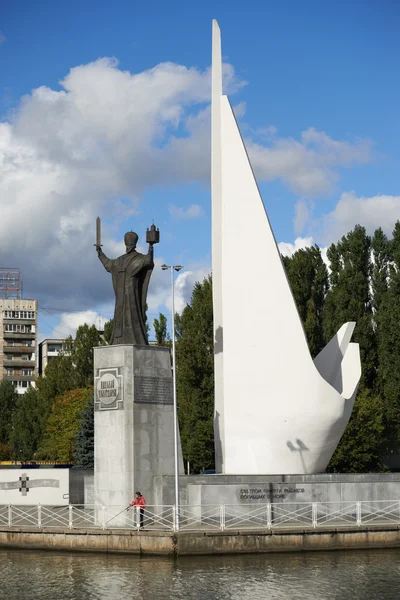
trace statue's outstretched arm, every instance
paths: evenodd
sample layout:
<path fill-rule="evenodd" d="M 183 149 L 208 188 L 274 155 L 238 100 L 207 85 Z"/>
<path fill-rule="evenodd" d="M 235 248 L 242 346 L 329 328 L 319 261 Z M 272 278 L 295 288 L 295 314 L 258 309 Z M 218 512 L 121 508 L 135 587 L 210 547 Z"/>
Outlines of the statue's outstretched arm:
<path fill-rule="evenodd" d="M 153 268 L 154 266 L 154 254 L 153 245 L 151 242 L 149 245 L 149 249 L 147 255 L 145 255 L 145 266 L 147 266 L 149 268 Z"/>
<path fill-rule="evenodd" d="M 95 249 L 97 249 L 98 256 L 104 267 L 108 272 L 112 272 L 111 271 L 113 260 L 108 258 L 104 253 L 101 248 L 99 246 Z"/>

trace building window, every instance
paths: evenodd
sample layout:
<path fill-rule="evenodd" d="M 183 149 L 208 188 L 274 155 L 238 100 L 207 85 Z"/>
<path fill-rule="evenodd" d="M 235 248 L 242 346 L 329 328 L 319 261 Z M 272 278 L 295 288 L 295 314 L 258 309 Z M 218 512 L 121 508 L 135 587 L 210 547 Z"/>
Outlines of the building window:
<path fill-rule="evenodd" d="M 5 324 L 4 328 L 6 332 L 14 332 L 19 333 L 17 332 L 24 333 L 31 333 L 32 331 L 32 326 L 30 325 L 16 324 Z"/>
<path fill-rule="evenodd" d="M 49 344 L 48 347 L 48 352 L 61 352 L 62 350 L 62 344 Z"/>
<path fill-rule="evenodd" d="M 16 381 L 12 382 L 14 386 L 15 386 L 19 388 L 26 388 L 30 387 L 30 382 L 26 381 Z"/>
<path fill-rule="evenodd" d="M 35 312 L 33 311 L 4 311 L 4 317 L 10 319 L 34 319 L 35 317 Z"/>

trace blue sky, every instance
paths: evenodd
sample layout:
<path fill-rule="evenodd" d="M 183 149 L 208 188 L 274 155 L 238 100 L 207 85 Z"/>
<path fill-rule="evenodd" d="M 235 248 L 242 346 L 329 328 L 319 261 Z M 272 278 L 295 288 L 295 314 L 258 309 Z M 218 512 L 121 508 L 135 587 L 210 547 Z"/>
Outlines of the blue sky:
<path fill-rule="evenodd" d="M 80 321 L 112 316 L 112 284 L 93 253 L 94 217 L 102 216 L 105 252 L 112 256 L 124 251 L 121 242 L 125 230 L 135 229 L 143 241 L 145 229 L 154 220 L 161 230 L 160 260 L 186 265 L 178 282 L 178 303 L 187 302 L 194 281 L 206 275 L 210 266 L 209 111 L 209 77 L 212 18 L 217 18 L 222 31 L 223 57 L 227 67 L 225 83 L 241 127 L 275 234 L 286 253 L 313 240 L 324 247 L 360 222 L 371 232 L 380 225 L 389 234 L 400 213 L 398 79 L 400 10 L 396 0 L 343 2 L 298 1 L 226 1 L 133 3 L 120 0 L 112 2 L 2 0 L 0 10 L 0 264 L 21 267 L 25 296 L 39 297 L 41 334 L 50 337 L 68 334 Z M 157 265 L 150 292 L 150 318 L 168 308 L 169 280 Z"/>

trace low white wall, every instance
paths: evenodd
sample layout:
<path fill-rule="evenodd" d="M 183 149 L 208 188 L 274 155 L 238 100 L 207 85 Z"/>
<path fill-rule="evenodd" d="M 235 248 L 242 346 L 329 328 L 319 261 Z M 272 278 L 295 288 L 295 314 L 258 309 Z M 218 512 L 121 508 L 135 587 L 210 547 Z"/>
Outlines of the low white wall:
<path fill-rule="evenodd" d="M 69 481 L 70 475 L 69 469 L 34 469 L 24 468 L 22 469 L 0 469 L 0 505 L 8 504 L 17 505 L 69 505 Z"/>

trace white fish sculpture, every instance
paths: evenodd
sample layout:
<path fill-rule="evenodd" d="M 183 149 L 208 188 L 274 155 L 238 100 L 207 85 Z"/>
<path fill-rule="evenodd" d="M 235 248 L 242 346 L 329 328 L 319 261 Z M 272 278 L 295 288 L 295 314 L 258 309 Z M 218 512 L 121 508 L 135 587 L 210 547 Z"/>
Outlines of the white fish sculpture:
<path fill-rule="evenodd" d="M 215 438 L 217 472 L 231 474 L 312 474 L 324 471 L 349 421 L 361 373 L 359 345 L 349 342 L 356 323 L 346 323 L 315 359 L 311 357 L 303 328 L 281 258 L 237 123 L 228 98 L 222 94 L 222 68 L 220 30 L 215 20 L 213 26 L 212 105 L 212 249 L 215 358 Z"/>

